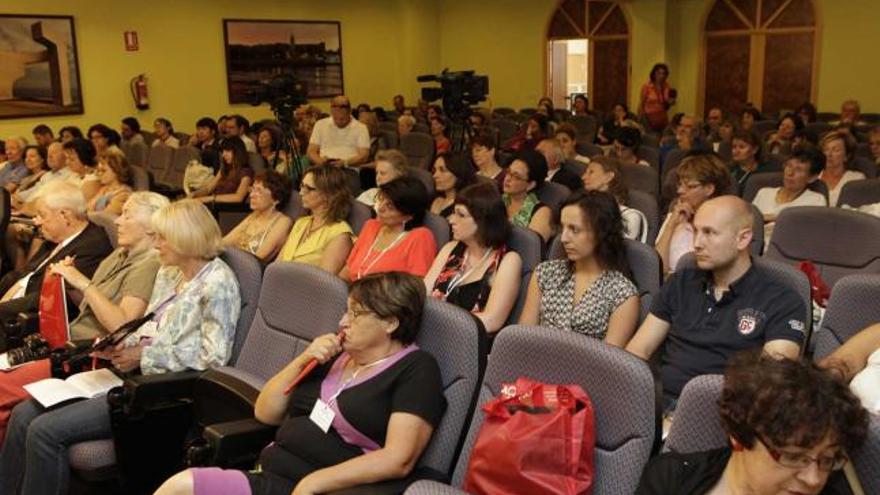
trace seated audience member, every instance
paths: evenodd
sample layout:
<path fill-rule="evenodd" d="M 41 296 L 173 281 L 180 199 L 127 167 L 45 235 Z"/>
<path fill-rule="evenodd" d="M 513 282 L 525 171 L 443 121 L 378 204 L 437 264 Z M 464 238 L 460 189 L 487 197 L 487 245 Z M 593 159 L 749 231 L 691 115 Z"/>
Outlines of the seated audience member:
<path fill-rule="evenodd" d="M 204 203 L 211 203 L 216 208 L 216 204 L 223 204 L 232 209 L 243 208 L 243 204 L 253 180 L 254 174 L 253 170 L 248 164 L 248 156 L 243 141 L 235 136 L 222 141 L 220 146 L 221 154 L 221 165 L 214 177 L 205 187 L 193 193 L 192 197 Z"/>
<path fill-rule="evenodd" d="M 844 342 L 842 346 L 821 361 L 819 365 L 824 368 L 829 368 L 839 374 L 845 381 L 850 383 L 850 387 L 868 411 L 876 415 L 880 414 L 880 323 L 875 323 L 861 331 Z"/>
<path fill-rule="evenodd" d="M 14 192 L 11 197 L 13 204 L 21 204 L 21 193 L 30 198 L 45 173 L 48 154 L 47 148 L 35 146 L 29 146 L 25 148 L 24 157 L 24 162 L 29 174 L 23 178 Z"/>
<path fill-rule="evenodd" d="M 471 153 L 471 157 L 477 169 L 477 175 L 494 181 L 500 192 L 503 188 L 503 183 L 507 170 L 499 165 L 496 158 L 496 147 L 494 141 L 491 136 L 483 134 L 475 137 L 470 141 Z"/>
<path fill-rule="evenodd" d="M 196 201 L 185 199 L 166 206 L 154 215 L 151 222 L 161 266 L 156 276 L 146 313 L 158 314 L 114 349 L 100 353 L 101 358 L 109 360 L 118 371 L 127 372 L 139 369 L 142 374 L 151 375 L 188 370 L 202 370 L 226 364 L 230 357 L 241 304 L 238 283 L 234 273 L 218 256 L 222 251 L 220 229 L 205 206 Z M 9 423 L 6 441 L 0 454 L 0 493 L 14 493 L 17 484 L 23 493 L 67 493 L 69 474 L 68 445 L 78 442 L 113 438 L 106 396 L 101 396 L 46 410 L 33 399 L 21 403 L 14 408 Z"/>
<path fill-rule="evenodd" d="M 464 188 L 475 183 L 477 179 L 476 173 L 467 155 L 460 153 L 446 153 L 435 158 L 433 174 L 436 196 L 431 204 L 430 211 L 445 218 L 449 217 L 453 212 L 456 195 Z"/>
<path fill-rule="evenodd" d="M 225 134 L 224 139 L 238 137 L 244 144 L 245 148 L 248 153 L 252 153 L 257 152 L 256 144 L 248 135 L 250 123 L 246 118 L 237 114 L 227 116 L 225 124 L 226 136 Z"/>
<path fill-rule="evenodd" d="M 808 185 L 815 180 L 824 168 L 826 161 L 824 156 L 816 149 L 803 147 L 796 150 L 785 163 L 783 169 L 783 186 L 762 188 L 756 194 L 753 203 L 763 214 L 765 223 L 764 243 L 769 245 L 776 219 L 781 211 L 788 208 L 802 206 L 827 206 L 825 197 L 821 194 L 808 189 Z"/>
<path fill-rule="evenodd" d="M 64 144 L 65 160 L 68 167 L 73 174 L 70 182 L 80 187 L 87 201 L 91 199 L 98 191 L 101 187 L 100 180 L 95 171 L 96 163 L 96 152 L 92 142 L 84 139 L 75 139 Z"/>
<path fill-rule="evenodd" d="M 86 214 L 86 202 L 80 190 L 75 186 L 61 181 L 45 187 L 39 198 L 35 223 L 46 241 L 22 269 L 9 272 L 0 281 L 0 321 L 15 319 L 21 312 L 36 312 L 43 279 L 48 266 L 69 256 L 74 257 L 74 264 L 79 271 L 90 277 L 102 259 L 113 250 L 104 230 L 88 221 Z M 5 342 L 0 347 L 5 348 Z"/>
<path fill-rule="evenodd" d="M 87 134 L 89 139 L 95 148 L 97 156 L 102 157 L 112 147 L 117 147 L 120 145 L 121 141 L 120 135 L 114 130 L 103 124 L 95 124 L 89 128 Z"/>
<path fill-rule="evenodd" d="M 154 129 L 156 137 L 152 143 L 153 147 L 164 145 L 175 149 L 179 148 L 180 144 L 179 140 L 174 134 L 174 129 L 170 121 L 164 118 L 157 118 L 154 122 Z"/>
<path fill-rule="evenodd" d="M 688 115 L 682 115 L 677 124 L 673 123 L 674 135 L 672 140 L 661 146 L 660 152 L 664 161 L 669 152 L 676 149 L 684 151 L 699 150 L 705 149 L 701 134 L 701 126 L 699 122 L 695 117 Z"/>
<path fill-rule="evenodd" d="M 537 145 L 536 150 L 544 156 L 547 166 L 547 175 L 545 180 L 551 182 L 563 185 L 572 191 L 582 188 L 583 186 L 581 179 L 577 173 L 564 163 L 564 155 L 560 143 L 554 138 L 548 138 L 543 140 Z"/>
<path fill-rule="evenodd" d="M 24 216 L 34 216 L 35 208 L 33 203 L 29 204 L 27 211 L 22 211 L 24 205 L 22 198 L 29 200 L 35 197 L 45 183 L 41 181 L 46 174 L 45 167 L 48 155 L 46 147 L 27 146 L 25 153 L 25 164 L 31 174 L 24 178 L 10 199 L 13 215 Z M 27 257 L 27 249 L 33 239 L 35 231 L 33 225 L 28 222 L 19 222 L 16 218 L 12 218 L 6 230 L 5 242 L 6 252 L 14 268 L 19 268 L 23 267 Z M 52 143 L 55 147 L 55 153 L 58 154 L 60 147 L 60 143 Z"/>
<path fill-rule="evenodd" d="M 88 202 L 87 208 L 89 212 L 104 212 L 114 215 L 121 214 L 123 206 L 132 192 L 133 175 L 124 154 L 119 148 L 112 147 L 99 159 L 97 173 L 102 187 L 97 192 Z"/>
<path fill-rule="evenodd" d="M 433 297 L 450 303 L 469 311 L 481 320 L 487 332 L 495 333 L 504 326 L 516 301 L 520 287 L 522 260 L 518 253 L 509 250 L 506 243 L 511 231 L 511 225 L 507 218 L 503 201 L 493 184 L 478 183 L 463 189 L 456 197 L 454 212 L 449 218 L 453 239 L 440 250 L 424 280 L 429 294 Z"/>
<path fill-rule="evenodd" d="M 869 145 L 871 154 L 871 158 L 874 163 L 880 168 L 880 124 L 871 129 L 869 136 Z"/>
<path fill-rule="evenodd" d="M 339 273 L 348 257 L 352 247 L 353 230 L 347 222 L 352 200 L 345 171 L 331 166 L 316 166 L 307 169 L 303 178 L 300 191 L 303 207 L 310 213 L 296 221 L 278 257 L 279 261 L 304 263 L 314 265 L 334 274 Z"/>
<path fill-rule="evenodd" d="M 732 162 L 730 166 L 731 179 L 738 185 L 738 189 L 741 195 L 746 182 L 751 175 L 759 173 L 777 171 L 769 164 L 762 163 L 760 155 L 761 151 L 761 145 L 754 133 L 738 130 L 733 135 L 731 148 L 732 156 Z"/>
<path fill-rule="evenodd" d="M 189 145 L 197 148 L 201 151 L 209 147 L 214 148 L 218 148 L 219 145 L 217 136 L 218 132 L 218 124 L 211 117 L 202 117 L 196 123 L 196 132 L 189 138 Z"/>
<path fill-rule="evenodd" d="M 735 357 L 727 368 L 718 407 L 722 426 L 731 444 L 720 449 L 684 454 L 672 452 L 662 454 L 649 462 L 636 491 L 637 495 L 748 493 L 754 495 L 802 494 L 829 494 L 825 484 L 845 483 L 841 470 L 848 461 L 848 452 L 855 452 L 867 436 L 868 416 L 851 392 L 832 374 L 805 360 L 778 359 L 755 350 Z"/>
<path fill-rule="evenodd" d="M 865 125 L 865 121 L 862 121 L 860 105 L 858 101 L 854 99 L 850 99 L 845 101 L 841 104 L 840 117 L 838 121 L 832 122 L 832 125 L 838 126 L 839 125 L 843 125 L 849 128 Z"/>
<path fill-rule="evenodd" d="M 753 217 L 748 203 L 734 196 L 724 196 L 704 202 L 693 219 L 696 268 L 679 269 L 668 279 L 653 302 L 650 313 L 626 349 L 646 361 L 662 346 L 660 374 L 663 388 L 663 410 L 672 409 L 684 385 L 693 377 L 703 374 L 721 373 L 729 360 L 736 352 L 760 347 L 770 354 L 796 359 L 805 340 L 805 303 L 797 292 L 775 279 L 763 268 L 754 265 L 750 255 Z"/>
<path fill-rule="evenodd" d="M 630 113 L 626 104 L 619 102 L 613 106 L 611 117 L 602 124 L 597 134 L 597 143 L 604 145 L 610 145 L 615 139 L 620 130 L 624 128 L 634 128 L 641 134 L 640 126 L 636 121 L 634 116 Z"/>
<path fill-rule="evenodd" d="M 615 199 L 619 207 L 623 223 L 623 237 L 645 243 L 647 238 L 648 222 L 643 212 L 625 205 L 628 197 L 628 190 L 623 181 L 619 164 L 613 159 L 603 156 L 598 156 L 588 165 L 582 177 L 584 188 L 589 191 L 600 191 L 610 193 Z"/>
<path fill-rule="evenodd" d="M 124 144 L 144 144 L 144 138 L 141 132 L 141 126 L 138 120 L 134 117 L 127 117 L 122 119 L 120 127 L 121 142 Z"/>
<path fill-rule="evenodd" d="M 538 100 L 536 107 L 536 112 L 541 114 L 545 116 L 551 121 L 555 121 L 554 108 L 553 100 L 546 95 Z"/>
<path fill-rule="evenodd" d="M 131 195 L 124 207 L 122 215 L 114 221 L 118 228 L 118 247 L 99 264 L 91 279 L 78 271 L 70 257 L 49 266 L 51 270 L 63 276 L 69 288 L 77 290 L 81 294 L 80 313 L 70 324 L 71 340 L 88 340 L 108 334 L 128 322 L 143 316 L 149 301 L 159 263 L 150 235 L 152 214 L 170 203 L 168 199 L 158 194 L 149 192 L 139 192 Z M 9 416 L 13 407 L 30 396 L 22 386 L 51 376 L 49 358 L 25 364 L 13 370 L 0 374 L 0 445 L 3 440 Z"/>
<path fill-rule="evenodd" d="M 667 273 L 674 272 L 679 258 L 692 250 L 695 233 L 693 222 L 695 212 L 706 200 L 725 194 L 730 186 L 730 176 L 726 166 L 716 155 L 702 154 L 685 158 L 675 171 L 678 175 L 677 197 L 669 207 L 669 212 L 660 228 L 655 246 L 663 262 L 664 269 Z"/>
<path fill-rule="evenodd" d="M 353 281 L 373 273 L 400 271 L 422 277 L 426 274 L 438 250 L 431 230 L 423 226 L 424 216 L 428 206 L 428 194 L 424 185 L 418 178 L 403 176 L 382 184 L 375 204 L 376 218 L 367 221 L 358 236 L 345 265 L 340 272 L 340 277 L 349 281 Z"/>
<path fill-rule="evenodd" d="M 331 115 L 316 122 L 310 138 L 308 149 L 308 156 L 311 163 L 315 165 L 359 166 L 369 161 L 370 143 L 369 133 L 366 126 L 352 117 L 350 100 L 344 96 L 336 96 L 331 102 Z"/>
<path fill-rule="evenodd" d="M 397 120 L 397 128 L 398 136 L 403 136 L 412 132 L 414 126 L 416 122 L 416 120 L 413 116 L 409 115 L 400 115 Z"/>
<path fill-rule="evenodd" d="M 475 110 L 469 117 L 470 124 L 472 129 L 475 136 L 478 136 L 485 133 L 487 121 L 486 111 Z"/>
<path fill-rule="evenodd" d="M 257 134 L 257 145 L 258 153 L 265 161 L 268 167 L 281 173 L 289 176 L 288 170 L 289 166 L 289 158 L 281 147 L 282 140 L 281 131 L 276 125 L 266 125 L 261 128 Z"/>
<path fill-rule="evenodd" d="M 294 221 L 280 211 L 289 202 L 291 187 L 289 179 L 285 176 L 273 171 L 266 171 L 257 175 L 250 189 L 249 204 L 252 212 L 223 238 L 224 245 L 237 247 L 254 255 L 262 261 L 269 262 L 275 257 L 285 242 Z"/>
<path fill-rule="evenodd" d="M 374 154 L 374 150 L 378 149 L 380 133 L 379 132 L 379 120 L 375 111 L 369 110 L 371 111 L 363 111 L 358 114 L 358 121 L 365 125 L 367 128 L 370 141 L 371 155 Z"/>
<path fill-rule="evenodd" d="M 371 188 L 363 192 L 358 196 L 357 200 L 369 206 L 373 206 L 376 202 L 376 198 L 379 192 L 379 186 L 397 178 L 406 175 L 409 165 L 406 156 L 398 150 L 394 149 L 387 149 L 378 151 L 375 158 L 375 165 L 377 187 Z"/>
<path fill-rule="evenodd" d="M 506 207 L 508 217 L 513 225 L 530 229 L 538 233 L 546 242 L 553 233 L 553 213 L 550 207 L 540 202 L 535 191 L 543 185 L 547 174 L 547 165 L 544 156 L 536 151 L 523 151 L 516 154 L 508 167 L 508 172 L 505 177 L 503 189 L 503 200 Z"/>
<path fill-rule="evenodd" d="M 601 339 L 612 345 L 624 347 L 636 329 L 639 313 L 638 290 L 632 281 L 622 233 L 622 221 L 617 204 L 610 194 L 597 191 L 578 191 L 570 196 L 563 204 L 561 212 L 561 242 L 566 258 L 546 261 L 538 265 L 530 282 L 527 296 L 519 324 L 542 325 L 568 330 Z"/>
<path fill-rule="evenodd" d="M 572 114 L 576 116 L 585 115 L 590 115 L 588 100 L 586 95 L 582 94 L 577 94 L 572 101 Z"/>
<path fill-rule="evenodd" d="M 545 116 L 539 113 L 534 113 L 528 117 L 528 119 L 516 134 L 505 143 L 502 144 L 502 149 L 514 152 L 534 150 L 538 143 L 545 138 L 550 135 L 549 121 Z"/>
<path fill-rule="evenodd" d="M 60 141 L 65 144 L 75 139 L 84 139 L 85 137 L 82 132 L 78 127 L 74 126 L 65 126 L 60 129 L 59 133 Z"/>
<path fill-rule="evenodd" d="M 442 107 L 437 104 L 432 104 L 427 106 L 425 114 L 426 120 L 428 124 L 439 116 L 444 116 L 444 112 Z"/>
<path fill-rule="evenodd" d="M 856 144 L 851 135 L 837 131 L 826 133 L 820 143 L 821 149 L 826 158 L 824 170 L 819 174 L 819 178 L 828 186 L 830 206 L 836 206 L 843 185 L 852 181 L 865 179 L 864 173 L 854 170 L 847 170 L 847 165 L 853 158 Z"/>
<path fill-rule="evenodd" d="M 740 116 L 739 129 L 746 132 L 754 132 L 754 123 L 763 119 L 759 110 L 751 106 L 747 106 L 741 113 Z"/>
<path fill-rule="evenodd" d="M 559 142 L 563 150 L 564 160 L 573 160 L 587 164 L 590 162 L 590 158 L 577 153 L 576 146 L 577 131 L 574 126 L 568 123 L 562 123 L 557 126 L 555 133 L 555 137 Z"/>
<path fill-rule="evenodd" d="M 637 152 L 640 145 L 641 135 L 637 129 L 629 127 L 622 127 L 616 134 L 613 141 L 612 155 L 616 157 L 621 164 L 629 164 L 651 166 L 648 162 L 638 157 Z"/>
<path fill-rule="evenodd" d="M 447 134 L 447 128 L 450 126 L 448 120 L 443 115 L 439 115 L 429 121 L 430 130 L 435 146 L 435 155 L 439 155 L 444 153 L 451 152 L 452 144 Z"/>
<path fill-rule="evenodd" d="M 708 110 L 705 119 L 704 128 L 707 142 L 710 143 L 720 142 L 720 131 L 721 125 L 724 120 L 724 115 L 722 109 L 718 107 L 713 107 Z"/>
<path fill-rule="evenodd" d="M 780 120 L 777 130 L 766 139 L 764 152 L 767 156 L 772 155 L 778 155 L 787 156 L 792 152 L 793 141 L 796 131 L 803 131 L 804 125 L 800 117 L 793 113 L 788 113 Z"/>
<path fill-rule="evenodd" d="M 345 333 L 344 339 L 329 333 L 317 338 L 306 350 L 266 383 L 256 402 L 255 418 L 262 423 L 279 426 L 275 441 L 261 452 L 259 472 L 203 468 L 184 471 L 169 479 L 155 494 L 160 495 L 202 494 L 206 493 L 299 494 L 331 493 L 338 490 L 381 481 L 406 478 L 410 475 L 444 414 L 446 406 L 439 367 L 434 358 L 414 343 L 420 328 L 425 296 L 418 279 L 410 275 L 394 272 L 371 275 L 354 282 L 350 289 L 347 312 L 339 323 Z M 330 403 L 338 419 L 325 431 L 309 418 L 316 402 Z M 309 361 L 314 359 L 321 364 L 288 395 L 285 390 Z M 334 397 L 322 390 L 338 391 Z"/>
<path fill-rule="evenodd" d="M 10 194 L 14 193 L 21 181 L 31 173 L 25 163 L 25 150 L 27 147 L 27 141 L 21 137 L 10 137 L 5 142 L 5 148 L 7 160 L 0 168 L 0 186 L 6 189 Z"/>
<path fill-rule="evenodd" d="M 805 102 L 799 106 L 795 113 L 801 118 L 805 125 L 816 122 L 818 119 L 818 113 L 816 108 L 813 104 L 809 102 Z"/>
<path fill-rule="evenodd" d="M 55 141 L 53 133 L 50 127 L 44 124 L 39 124 L 33 128 L 32 132 L 34 139 L 35 145 L 41 148 L 47 148 L 51 143 Z"/>
<path fill-rule="evenodd" d="M 63 145 L 59 142 L 52 142 L 46 150 L 45 162 L 48 166 L 48 170 L 38 176 L 38 180 L 28 187 L 21 187 L 11 196 L 11 203 L 14 210 L 26 216 L 32 216 L 35 214 L 34 207 L 34 203 L 37 196 L 42 188 L 51 183 L 59 180 L 66 181 L 73 178 L 74 174 L 66 165 L 66 156 L 64 152 Z M 38 152 L 40 159 L 44 157 Z"/>

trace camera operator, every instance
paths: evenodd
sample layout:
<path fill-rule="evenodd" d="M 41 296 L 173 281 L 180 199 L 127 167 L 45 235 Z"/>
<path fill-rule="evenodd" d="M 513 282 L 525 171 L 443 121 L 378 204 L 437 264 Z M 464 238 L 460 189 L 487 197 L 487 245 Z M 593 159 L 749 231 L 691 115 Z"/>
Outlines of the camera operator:
<path fill-rule="evenodd" d="M 369 132 L 365 125 L 352 118 L 351 103 L 347 97 L 341 95 L 331 99 L 331 116 L 320 120 L 315 124 L 308 147 L 308 155 L 310 162 L 314 165 L 328 164 L 333 165 L 355 167 L 365 163 L 369 160 L 370 142 Z"/>

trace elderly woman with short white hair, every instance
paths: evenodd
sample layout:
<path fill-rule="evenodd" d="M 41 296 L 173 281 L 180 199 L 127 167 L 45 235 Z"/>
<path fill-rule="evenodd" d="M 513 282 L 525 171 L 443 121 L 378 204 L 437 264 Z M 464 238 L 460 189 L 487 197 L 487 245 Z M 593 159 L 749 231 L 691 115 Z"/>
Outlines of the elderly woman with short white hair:
<path fill-rule="evenodd" d="M 226 364 L 230 357 L 241 303 L 237 280 L 233 272 L 218 256 L 223 251 L 220 230 L 207 207 L 194 199 L 177 201 L 157 212 L 152 217 L 152 234 L 161 264 L 146 312 L 151 319 L 117 347 L 100 354 L 101 358 L 111 361 L 115 369 L 125 373 L 139 369 L 145 376 L 187 370 L 201 370 Z M 6 441 L 0 454 L 0 493 L 62 493 L 66 493 L 69 477 L 68 446 L 79 442 L 112 438 L 107 397 L 97 398 L 71 403 L 59 408 L 45 409 L 33 400 L 22 402 L 13 410 Z"/>

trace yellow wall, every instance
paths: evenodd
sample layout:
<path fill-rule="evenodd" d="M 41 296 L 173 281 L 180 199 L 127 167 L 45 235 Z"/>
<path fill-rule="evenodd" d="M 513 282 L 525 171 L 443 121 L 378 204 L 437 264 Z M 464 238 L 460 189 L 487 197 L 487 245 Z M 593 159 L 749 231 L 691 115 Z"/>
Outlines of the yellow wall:
<path fill-rule="evenodd" d="M 64 0 L 38 0 L 18 1 L 0 0 L 0 12 L 74 15 L 86 114 L 0 121 L 0 136 L 20 134 L 30 138 L 30 131 L 36 122 L 45 122 L 56 129 L 69 123 L 84 128 L 99 121 L 117 128 L 120 118 L 129 114 L 135 115 L 148 127 L 157 116 L 168 116 L 180 131 L 190 132 L 198 117 L 233 112 L 240 113 L 252 119 L 270 116 L 268 108 L 245 105 L 229 106 L 226 87 L 222 18 L 308 19 L 341 21 L 345 91 L 356 102 L 367 101 L 389 105 L 392 92 L 405 88 L 403 73 L 414 73 L 421 62 L 420 53 L 426 46 L 418 27 L 427 23 L 424 2 L 417 0 L 325 0 L 310 2 L 282 0 L 273 1 L 209 0 L 152 0 L 146 3 L 127 0 L 93 0 L 72 2 Z M 143 71 L 149 78 L 150 111 L 136 111 L 129 90 L 129 79 Z M 124 51 L 123 34 L 126 30 L 137 30 L 141 49 L 137 52 Z M 410 96 L 415 97 L 415 88 L 410 88 Z"/>

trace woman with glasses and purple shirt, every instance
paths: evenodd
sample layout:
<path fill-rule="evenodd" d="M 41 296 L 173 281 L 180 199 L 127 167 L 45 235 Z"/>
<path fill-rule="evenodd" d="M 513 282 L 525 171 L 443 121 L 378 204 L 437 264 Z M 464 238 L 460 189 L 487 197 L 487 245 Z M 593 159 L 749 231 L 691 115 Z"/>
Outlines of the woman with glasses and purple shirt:
<path fill-rule="evenodd" d="M 848 460 L 847 454 L 860 446 L 867 435 L 868 415 L 846 385 L 837 375 L 810 362 L 781 359 L 757 351 L 741 354 L 732 360 L 725 374 L 725 383 L 718 403 L 721 422 L 730 443 L 728 447 L 696 453 L 664 453 L 650 462 L 642 476 L 636 495 L 669 494 L 732 494 L 745 493 L 756 495 L 798 494 L 806 495 L 848 493 L 840 471 Z"/>

